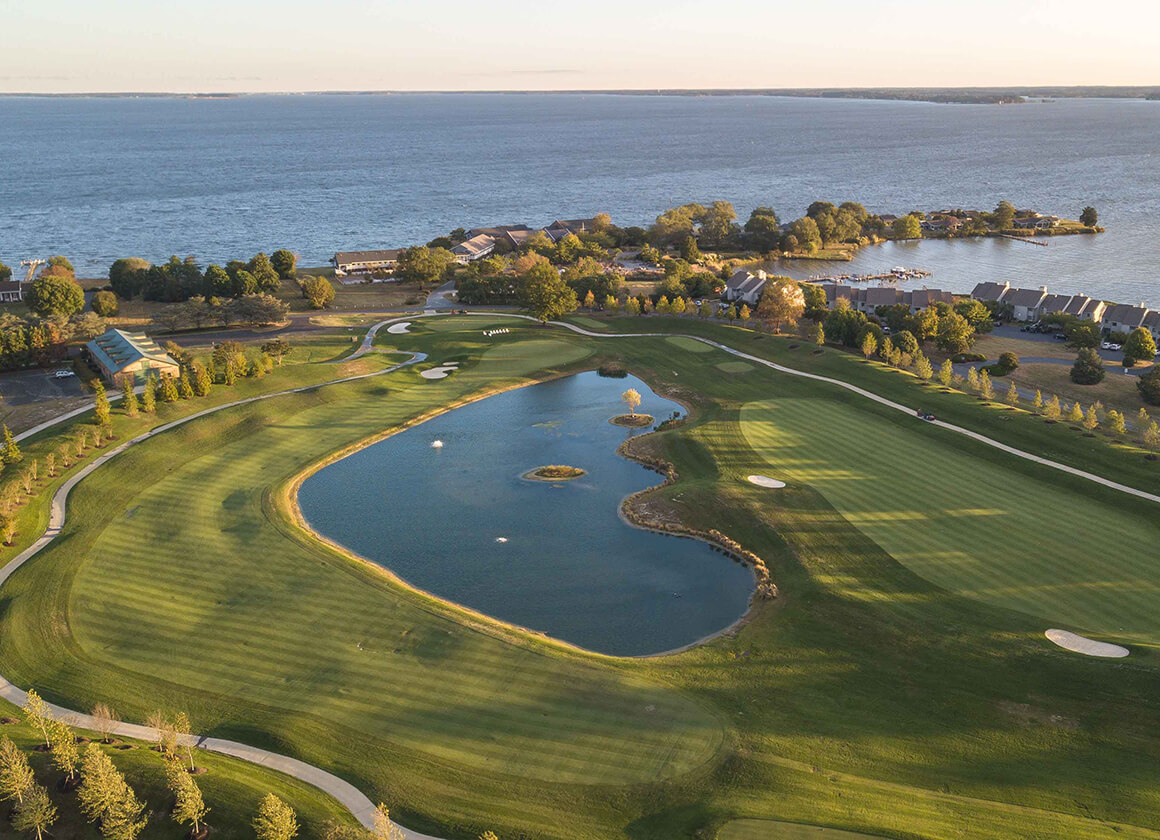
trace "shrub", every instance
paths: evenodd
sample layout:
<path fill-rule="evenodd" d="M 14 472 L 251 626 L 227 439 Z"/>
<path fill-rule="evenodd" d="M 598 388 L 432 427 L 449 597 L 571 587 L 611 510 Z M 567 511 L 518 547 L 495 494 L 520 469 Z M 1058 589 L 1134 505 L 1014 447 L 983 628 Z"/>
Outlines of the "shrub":
<path fill-rule="evenodd" d="M 1077 384 L 1088 385 L 1096 384 L 1102 381 L 1106 374 L 1102 359 L 1093 348 L 1081 348 L 1070 373 L 1071 380 Z"/>
<path fill-rule="evenodd" d="M 119 310 L 119 306 L 116 295 L 112 292 L 103 290 L 95 293 L 92 298 L 91 305 L 92 310 L 98 315 L 105 317 L 115 316 Z"/>
<path fill-rule="evenodd" d="M 956 364 L 978 362 L 986 361 L 986 355 L 975 353 L 958 353 L 951 357 L 951 361 Z"/>
<path fill-rule="evenodd" d="M 1019 365 L 1019 360 L 1016 354 L 1008 351 L 1001 354 L 998 360 L 998 366 L 1003 369 L 1005 374 L 1016 369 Z"/>
<path fill-rule="evenodd" d="M 1136 383 L 1141 399 L 1145 402 L 1151 405 L 1160 405 L 1160 366 L 1154 366 L 1138 378 Z"/>

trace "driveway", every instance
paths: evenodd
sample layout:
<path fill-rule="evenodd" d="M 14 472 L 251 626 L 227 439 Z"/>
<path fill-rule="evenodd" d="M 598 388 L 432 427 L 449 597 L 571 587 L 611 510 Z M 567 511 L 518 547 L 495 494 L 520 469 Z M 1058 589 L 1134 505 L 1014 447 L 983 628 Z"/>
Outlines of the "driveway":
<path fill-rule="evenodd" d="M 54 378 L 52 370 L 32 369 L 4 374 L 0 378 L 0 397 L 7 406 L 18 406 L 53 400 L 86 396 L 81 386 L 79 377 Z"/>

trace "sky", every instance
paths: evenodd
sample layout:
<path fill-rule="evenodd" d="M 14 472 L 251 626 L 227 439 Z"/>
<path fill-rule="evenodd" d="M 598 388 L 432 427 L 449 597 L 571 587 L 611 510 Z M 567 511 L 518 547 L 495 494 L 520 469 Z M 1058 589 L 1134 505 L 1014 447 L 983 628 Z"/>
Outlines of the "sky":
<path fill-rule="evenodd" d="M 0 0 L 0 92 L 268 92 L 334 90 L 515 90 L 919 86 L 1104 85 L 1160 85 L 1160 4 L 1152 0 L 1002 0 L 924 0 L 700 0 L 585 0 L 581 3 L 425 0 Z"/>

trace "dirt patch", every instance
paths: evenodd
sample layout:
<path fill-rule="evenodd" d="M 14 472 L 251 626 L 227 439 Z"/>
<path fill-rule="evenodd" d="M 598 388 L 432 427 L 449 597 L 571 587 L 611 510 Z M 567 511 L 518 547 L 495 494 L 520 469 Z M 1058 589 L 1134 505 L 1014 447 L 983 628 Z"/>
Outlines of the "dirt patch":
<path fill-rule="evenodd" d="M 1017 703 L 1009 701 L 1000 701 L 999 709 L 1025 727 L 1044 726 L 1072 731 L 1079 728 L 1079 723 L 1077 719 L 1071 717 L 1055 714 L 1027 703 Z"/>

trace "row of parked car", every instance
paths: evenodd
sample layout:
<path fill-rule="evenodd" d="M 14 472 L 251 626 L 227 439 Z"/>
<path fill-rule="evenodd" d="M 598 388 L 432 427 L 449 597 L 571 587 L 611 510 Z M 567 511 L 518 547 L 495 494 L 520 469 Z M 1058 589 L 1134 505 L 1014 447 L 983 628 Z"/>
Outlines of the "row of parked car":
<path fill-rule="evenodd" d="M 1040 322 L 1021 327 L 1021 332 L 1038 333 L 1053 333 L 1055 340 L 1066 341 L 1067 337 L 1058 325 L 1054 324 L 1047 324 Z M 1105 340 L 1101 342 L 1100 349 L 1108 351 L 1118 351 L 1122 349 L 1122 345 L 1115 342 Z"/>

